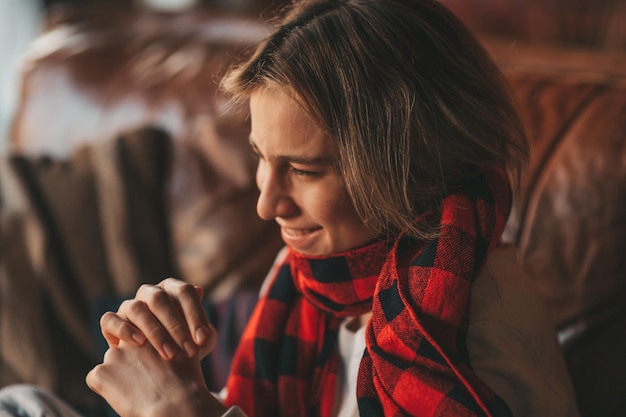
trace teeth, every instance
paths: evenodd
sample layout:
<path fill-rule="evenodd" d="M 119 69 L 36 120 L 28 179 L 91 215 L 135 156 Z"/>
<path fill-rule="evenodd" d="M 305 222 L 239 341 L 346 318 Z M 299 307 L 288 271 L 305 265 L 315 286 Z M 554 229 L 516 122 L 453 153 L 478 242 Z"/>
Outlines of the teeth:
<path fill-rule="evenodd" d="M 294 229 L 284 228 L 285 232 L 289 235 L 296 237 L 303 236 L 313 232 L 314 231 L 318 229 Z"/>

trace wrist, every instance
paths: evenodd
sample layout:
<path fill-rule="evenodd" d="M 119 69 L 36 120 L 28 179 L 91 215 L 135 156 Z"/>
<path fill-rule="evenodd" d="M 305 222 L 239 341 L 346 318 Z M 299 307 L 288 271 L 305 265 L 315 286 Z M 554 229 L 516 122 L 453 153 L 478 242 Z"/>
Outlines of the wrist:
<path fill-rule="evenodd" d="M 167 403 L 164 407 L 163 403 L 158 411 L 150 415 L 153 417 L 172 417 L 176 416 L 197 417 L 222 417 L 228 410 L 220 401 L 203 386 L 201 387 L 188 387 L 185 391 L 185 395 L 177 400 L 172 401 L 166 398 Z M 236 414 L 231 417 L 239 416 Z"/>

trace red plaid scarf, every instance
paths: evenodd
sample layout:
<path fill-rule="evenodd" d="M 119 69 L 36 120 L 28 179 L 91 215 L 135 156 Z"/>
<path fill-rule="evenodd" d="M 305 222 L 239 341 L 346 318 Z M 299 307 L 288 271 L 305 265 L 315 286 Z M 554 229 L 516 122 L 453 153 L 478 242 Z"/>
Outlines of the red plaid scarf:
<path fill-rule="evenodd" d="M 283 264 L 277 268 L 268 290 L 260 300 L 240 343 L 227 384 L 227 405 L 238 404 L 249 416 L 330 417 L 334 410 L 336 391 L 335 377 L 338 362 L 337 335 L 340 322 L 345 318 L 373 311 L 366 333 L 366 350 L 360 366 L 356 393 L 361 417 L 402 416 L 509 416 L 508 407 L 476 376 L 471 367 L 465 341 L 469 319 L 470 284 L 480 271 L 489 252 L 499 240 L 510 205 L 510 190 L 505 176 L 499 171 L 480 176 L 461 191 L 445 198 L 442 206 L 439 237 L 424 244 L 403 236 L 391 242 L 378 242 L 357 250 L 325 257 L 307 257 L 290 250 Z"/>

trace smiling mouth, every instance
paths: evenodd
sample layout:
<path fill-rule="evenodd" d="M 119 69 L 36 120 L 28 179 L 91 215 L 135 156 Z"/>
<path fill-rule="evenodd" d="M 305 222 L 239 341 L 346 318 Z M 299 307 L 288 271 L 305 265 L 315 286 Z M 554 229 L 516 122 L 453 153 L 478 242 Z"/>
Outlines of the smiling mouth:
<path fill-rule="evenodd" d="M 304 229 L 295 229 L 284 227 L 283 226 L 283 230 L 286 235 L 293 237 L 300 237 L 305 236 L 314 232 L 321 229 L 321 227 L 316 228 Z"/>

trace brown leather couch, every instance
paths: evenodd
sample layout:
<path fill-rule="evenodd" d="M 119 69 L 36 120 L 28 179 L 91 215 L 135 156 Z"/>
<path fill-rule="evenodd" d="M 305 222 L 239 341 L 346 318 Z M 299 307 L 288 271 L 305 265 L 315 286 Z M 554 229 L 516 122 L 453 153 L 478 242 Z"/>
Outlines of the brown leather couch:
<path fill-rule="evenodd" d="M 621 253 L 626 246 L 626 116 L 626 55 L 546 50 L 540 62 L 536 62 L 538 52 L 517 46 L 514 50 L 501 44 L 492 44 L 492 50 L 497 56 L 518 99 L 531 141 L 531 162 L 524 179 L 524 186 L 514 214 L 508 225 L 507 237 L 518 245 L 522 262 L 547 302 L 565 353 L 583 416 L 617 416 L 626 414 L 626 358 L 621 354 L 626 348 L 626 283 L 624 272 L 626 260 Z"/>
<path fill-rule="evenodd" d="M 531 160 L 506 231 L 506 239 L 517 244 L 521 260 L 547 302 L 566 356 L 582 416 L 626 416 L 626 359 L 622 353 L 626 351 L 626 259 L 623 255 L 626 244 L 626 48 L 626 3 L 620 0 L 576 1 L 554 0 L 501 1 L 497 0 L 441 0 L 482 37 L 484 43 L 502 69 L 518 101 L 531 146 Z"/>
<path fill-rule="evenodd" d="M 12 126 L 10 152 L 0 158 L 0 386 L 27 381 L 52 389 L 89 416 L 102 412 L 102 404 L 83 382 L 87 371 L 101 360 L 102 342 L 97 325 L 99 317 L 106 309 L 115 309 L 122 298 L 132 296 L 141 283 L 154 283 L 173 275 L 205 288 L 208 312 L 223 331 L 217 353 L 205 365 L 211 388 L 220 388 L 234 344 L 255 299 L 246 291 L 256 292 L 282 243 L 275 223 L 259 220 L 254 208 L 258 192 L 254 180 L 255 162 L 248 148 L 248 120 L 235 108 L 229 108 L 216 88 L 220 75 L 237 54 L 259 37 L 261 26 L 253 21 L 243 21 L 209 12 L 182 15 L 140 12 L 127 9 L 81 9 L 55 15 L 46 33 L 34 43 L 26 58 L 20 98 Z M 238 303 L 232 303 L 232 295 L 240 294 Z"/>
<path fill-rule="evenodd" d="M 215 82 L 222 70 L 260 32 L 253 22 L 208 14 L 183 16 L 124 13 L 90 20 L 79 19 L 69 26 L 75 33 L 54 49 L 33 54 L 24 77 L 22 101 L 12 134 L 13 149 L 33 165 L 32 155 L 54 154 L 53 161 L 64 166 L 78 152 L 88 152 L 101 162 L 88 174 L 99 178 L 97 190 L 110 190 L 93 208 L 148 213 L 139 201 L 113 204 L 105 198 L 121 193 L 129 174 L 120 175 L 119 160 L 139 161 L 150 156 L 151 143 L 172 144 L 151 166 L 169 165 L 155 190 L 167 208 L 151 218 L 162 224 L 171 261 L 169 268 L 189 280 L 206 286 L 221 301 L 256 286 L 279 243 L 275 229 L 255 218 L 253 201 L 255 197 L 251 162 L 244 157 L 246 122 L 238 112 L 224 112 L 223 100 L 215 90 Z M 583 417 L 626 415 L 626 282 L 624 277 L 626 237 L 626 35 L 622 24 L 626 11 L 623 1 L 492 0 L 442 0 L 477 33 L 502 69 L 519 104 L 531 146 L 531 160 L 504 237 L 518 246 L 520 258 L 548 305 L 556 333 L 563 346 Z M 50 368 L 36 374 L 37 365 L 24 365 L 30 373 L 8 375 L 0 371 L 0 384 L 36 375 L 76 404 L 85 400 L 80 374 L 95 357 L 92 344 L 81 347 L 84 360 L 74 368 L 68 380 L 53 371 L 58 352 L 48 353 Z M 123 272 L 123 266 L 148 260 L 152 254 L 118 252 L 102 259 L 102 268 Z M 103 277 L 104 282 L 117 282 L 124 290 L 97 290 L 87 302 L 92 307 L 96 294 L 122 295 L 138 285 L 138 274 L 133 279 Z M 93 250 L 107 254 L 115 233 L 110 231 L 91 241 Z M 65 321 L 55 324 L 69 334 L 89 328 L 80 319 L 71 327 Z M 166 132 L 120 133 L 146 125 L 162 126 Z M 119 151 L 130 141 L 137 144 L 130 160 Z M 24 343 L 42 343 L 48 332 L 28 338 Z M 120 231 L 115 221 L 97 220 L 105 227 Z M 0 360 L 6 360 L 5 339 L 0 336 Z M 258 258 L 247 267 L 240 262 L 252 253 Z M 34 302 L 49 302 L 48 288 Z M 119 116 L 141 108 L 140 117 Z M 70 119 L 61 119 L 69 108 L 76 112 Z M 79 235 L 72 232 L 64 237 L 75 242 Z M 137 225 L 152 217 L 138 215 Z M 129 96 L 140 100 L 129 107 Z"/>

